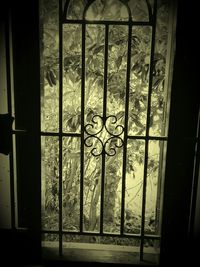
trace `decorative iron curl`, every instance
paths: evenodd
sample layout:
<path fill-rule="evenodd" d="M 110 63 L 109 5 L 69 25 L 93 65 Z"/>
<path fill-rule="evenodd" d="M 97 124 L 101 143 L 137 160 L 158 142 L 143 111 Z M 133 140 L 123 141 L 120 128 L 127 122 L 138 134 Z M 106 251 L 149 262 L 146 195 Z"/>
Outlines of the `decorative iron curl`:
<path fill-rule="evenodd" d="M 105 153 L 109 156 L 113 156 L 116 155 L 116 148 L 120 148 L 122 147 L 124 143 L 122 138 L 118 136 L 113 136 L 108 139 L 107 140 L 104 145 L 104 149 Z M 112 144 L 111 144 L 113 140 L 120 141 L 120 144 L 114 144 L 112 147 Z M 108 148 L 107 150 L 107 146 L 109 146 Z"/>
<path fill-rule="evenodd" d="M 90 124 L 85 125 L 84 129 L 87 134 L 90 135 L 96 135 L 100 133 L 103 129 L 104 125 L 103 124 L 103 118 L 99 115 L 94 115 L 91 120 L 93 123 L 94 124 L 88 123 Z M 95 132 L 94 125 L 99 123 L 98 122 L 97 120 L 96 122 L 96 118 L 100 118 L 101 126 L 101 128 Z"/>
<path fill-rule="evenodd" d="M 96 157 L 102 155 L 100 154 L 104 153 L 109 156 L 114 156 L 116 153 L 116 148 L 118 148 L 122 147 L 124 143 L 122 138 L 119 136 L 122 135 L 124 131 L 124 127 L 121 125 L 116 125 L 117 121 L 117 117 L 113 115 L 111 115 L 105 118 L 105 119 L 99 115 L 94 115 L 91 120 L 94 124 L 90 123 L 86 125 L 85 125 L 84 129 L 87 135 L 89 135 L 85 138 L 84 142 L 86 147 L 92 147 L 95 143 L 95 147 L 91 149 L 91 154 Z M 103 143 L 103 142 L 97 135 L 101 133 L 105 128 L 106 132 L 111 136 Z M 100 120 L 101 125 L 99 129 L 95 129 L 95 124 L 99 124 L 98 123 L 99 118 Z M 112 127 L 114 128 L 113 133 L 110 128 L 109 130 L 108 122 L 110 122 L 110 124 L 116 126 Z M 112 140 L 116 142 L 113 144 Z"/>
<path fill-rule="evenodd" d="M 105 128 L 108 133 L 112 136 L 118 137 L 119 136 L 124 132 L 124 127 L 121 125 L 117 125 L 115 126 L 115 130 L 120 129 L 118 133 L 114 133 L 110 132 L 110 131 L 108 128 L 107 123 L 111 117 L 113 119 L 109 122 L 112 124 L 116 124 L 117 122 L 117 117 L 113 115 L 111 115 L 107 117 L 105 123 Z"/>
<path fill-rule="evenodd" d="M 100 138 L 94 135 L 89 135 L 91 136 L 86 137 L 84 141 L 86 147 L 92 147 L 94 144 L 94 140 L 98 141 L 97 142 L 97 147 L 95 147 L 91 150 L 91 154 L 96 157 L 101 155 L 104 150 L 104 145 Z M 100 150 L 99 152 L 98 145 L 100 145 Z"/>

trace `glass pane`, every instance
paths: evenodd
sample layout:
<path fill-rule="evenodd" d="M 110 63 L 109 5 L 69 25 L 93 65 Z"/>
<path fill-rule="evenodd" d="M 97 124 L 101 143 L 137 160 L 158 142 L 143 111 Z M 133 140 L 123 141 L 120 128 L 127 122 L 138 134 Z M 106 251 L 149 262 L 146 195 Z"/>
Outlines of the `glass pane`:
<path fill-rule="evenodd" d="M 108 93 L 107 100 L 107 115 L 114 115 L 118 118 L 118 123 L 123 124 L 124 122 L 125 103 L 126 87 L 126 83 L 127 61 L 127 52 L 128 30 L 128 26 L 112 26 L 112 24 L 109 28 L 109 40 L 108 63 L 108 84 L 107 89 Z"/>
<path fill-rule="evenodd" d="M 161 228 L 161 210 L 163 190 L 163 185 L 164 167 L 166 148 L 166 142 L 162 141 L 149 141 L 149 152 L 147 170 L 147 180 L 146 199 L 145 222 L 145 234 L 160 234 Z"/>
<path fill-rule="evenodd" d="M 153 72 L 153 80 L 151 106 L 151 116 L 150 135 L 155 136 L 163 136 L 167 135 L 167 131 L 168 119 L 169 114 L 167 114 L 170 94 L 169 89 L 167 85 L 169 73 L 168 66 L 166 66 L 166 63 L 169 59 L 169 53 L 168 49 L 169 49 L 168 41 L 169 29 L 168 25 L 169 21 L 169 1 L 159 1 L 157 16 L 156 38 L 155 43 L 154 69 Z"/>
<path fill-rule="evenodd" d="M 91 120 L 94 115 L 102 115 L 103 103 L 103 95 L 104 73 L 104 54 L 105 44 L 104 46 L 105 40 L 105 27 L 100 25 L 86 25 L 86 60 L 85 58 L 86 65 L 85 98 L 85 118 L 86 122 L 91 123 Z"/>
<path fill-rule="evenodd" d="M 132 39 L 131 62 L 131 69 L 130 84 L 129 107 L 129 135 L 145 135 L 146 126 L 147 110 L 148 91 L 149 83 L 149 69 L 151 49 L 151 28 L 147 26 L 139 26 L 133 27 L 132 34 Z"/>
<path fill-rule="evenodd" d="M 43 0 L 40 6 L 40 39 L 40 53 L 41 67 L 40 71 L 41 83 L 41 131 L 57 132 L 58 130 L 59 102 L 59 83 L 58 79 L 59 75 L 59 46 L 59 41 L 58 6 L 58 1 L 56 0 L 49 1 Z"/>
<path fill-rule="evenodd" d="M 159 263 L 160 249 L 160 240 L 145 239 L 144 242 L 144 249 L 143 260 L 148 264 L 157 264 Z"/>
<path fill-rule="evenodd" d="M 59 235 L 57 234 L 48 234 L 46 233 L 42 235 L 42 257 L 48 259 L 53 258 L 51 259 L 60 257 L 59 256 Z"/>
<path fill-rule="evenodd" d="M 120 21 L 128 20 L 129 16 L 128 15 L 128 11 L 126 7 L 121 1 L 115 0 L 96 0 L 91 4 L 86 13 L 86 19 L 89 20 L 122 20 Z"/>
<path fill-rule="evenodd" d="M 123 154 L 123 150 L 122 148 L 118 148 L 115 155 L 110 157 L 106 156 L 106 161 L 105 168 L 106 166 L 104 193 L 104 232 L 109 233 L 120 233 L 121 215 L 121 199 L 122 177 L 122 172 Z"/>
<path fill-rule="evenodd" d="M 58 197 L 59 191 L 59 146 L 58 137 L 41 137 L 41 182 L 42 214 L 42 229 L 45 230 L 50 230 L 48 229 L 57 230 L 58 228 L 58 223 L 59 201 Z"/>
<path fill-rule="evenodd" d="M 80 139 L 78 138 L 67 137 L 63 139 L 63 229 L 73 231 L 79 231 L 80 215 L 80 158 Z"/>
<path fill-rule="evenodd" d="M 84 180 L 84 230 L 87 231 L 93 232 L 94 231 L 99 232 L 100 222 L 100 205 L 101 185 L 101 168 L 102 166 L 101 161 L 101 157 L 94 157 L 91 153 L 91 148 L 85 148 Z M 94 146 L 95 148 L 95 143 Z"/>
<path fill-rule="evenodd" d="M 135 21 L 149 21 L 149 14 L 148 10 L 147 1 L 145 0 L 129 0 L 128 3 L 129 6 L 131 11 L 132 16 L 132 20 Z M 153 1 L 149 1 L 151 10 L 152 10 L 153 6 Z"/>
<path fill-rule="evenodd" d="M 143 186 L 144 162 L 145 142 L 141 140 L 128 140 L 127 147 L 127 157 L 126 176 L 126 180 L 125 203 L 125 214 L 124 231 L 125 233 L 138 234 L 140 233 L 141 223 L 142 198 Z"/>
<path fill-rule="evenodd" d="M 81 35 L 82 29 L 80 25 L 75 25 L 64 25 L 63 28 L 63 88 L 63 132 L 80 132 L 81 116 Z"/>
<path fill-rule="evenodd" d="M 82 19 L 83 17 L 83 15 L 85 4 L 86 1 L 80 0 L 71 0 L 68 7 L 67 14 L 67 19 L 71 19 L 75 20 L 78 19 Z"/>

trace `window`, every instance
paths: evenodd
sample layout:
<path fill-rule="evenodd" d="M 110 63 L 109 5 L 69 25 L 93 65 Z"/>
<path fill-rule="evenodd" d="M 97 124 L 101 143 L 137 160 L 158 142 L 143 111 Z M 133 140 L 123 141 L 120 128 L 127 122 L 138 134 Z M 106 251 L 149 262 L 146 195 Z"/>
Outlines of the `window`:
<path fill-rule="evenodd" d="M 5 260 L 14 259 L 21 265 L 36 264 L 41 264 L 40 252 L 41 244 L 41 226 L 40 222 L 41 194 L 41 150 L 40 145 L 41 141 L 40 120 L 40 98 L 39 33 L 38 25 L 39 17 L 38 1 L 30 0 L 28 6 L 26 0 L 18 2 L 5 2 L 10 6 L 11 12 L 10 23 L 7 23 L 8 11 L 6 7 L 1 17 L 1 23 L 5 18 L 6 23 L 1 24 L 1 33 L 3 38 L 0 38 L 1 52 L 0 68 L 1 72 L 0 105 L 1 113 L 8 113 L 15 117 L 12 133 L 13 137 L 13 151 L 8 155 L 1 155 L 0 162 L 0 228 L 12 228 L 8 230 L 1 230 L 2 255 L 5 256 Z M 194 259 L 195 246 L 191 245 L 187 232 L 192 230 L 192 219 L 189 218 L 191 197 L 195 203 L 195 192 L 191 189 L 198 183 L 195 178 L 192 186 L 195 151 L 195 145 L 199 140 L 196 135 L 199 100 L 196 96 L 195 69 L 196 57 L 191 57 L 191 51 L 195 51 L 195 42 L 191 42 L 191 38 L 186 38 L 185 32 L 189 32 L 195 25 L 194 20 L 185 20 L 188 15 L 188 5 L 180 0 L 178 7 L 178 19 L 176 39 L 176 49 L 171 98 L 169 133 L 167 137 L 167 152 L 164 190 L 164 200 L 162 212 L 162 223 L 160 261 L 166 263 L 186 261 L 191 264 Z M 57 244 L 65 250 L 66 242 L 55 243 L 58 234 L 58 230 L 47 230 L 45 245 L 49 252 L 59 251 Z M 172 71 L 174 38 L 173 31 L 169 30 L 168 50 L 172 57 L 166 57 L 169 75 L 166 71 L 165 80 L 165 86 L 170 85 L 170 76 Z M 133 262 L 139 261 L 139 250 L 135 251 L 130 245 L 131 252 L 116 252 L 117 256 L 112 258 L 124 262 L 123 254 L 126 260 L 130 256 L 134 257 Z M 173 24 L 175 20 L 169 19 L 169 29 L 174 29 Z M 142 265 L 148 256 L 144 252 L 143 259 Z M 48 253 L 47 257 L 55 257 L 54 253 Z M 82 256 L 88 255 L 81 248 Z M 73 242 L 72 246 L 77 246 L 77 239 Z M 197 151 L 196 161 L 198 165 L 199 156 Z M 87 241 L 88 247 L 95 246 Z M 158 1 L 157 17 L 160 5 Z M 53 238 L 50 241 L 49 231 Z M 98 255 L 103 252 L 98 249 Z M 107 249 L 107 255 L 112 255 Z M 24 6 L 28 7 L 25 13 Z M 191 223 L 189 228 L 188 223 L 190 219 Z M 91 258 L 93 253 L 88 253 Z M 152 253 L 147 253 L 149 258 Z M 169 14 L 173 18 L 173 12 Z M 44 235 L 46 230 L 42 229 Z M 115 246 L 116 250 L 121 248 Z M 55 136 L 59 135 L 55 131 Z M 105 261 L 109 261 L 107 256 Z M 2 140 L 0 135 L 1 145 Z M 172 48 L 170 52 L 171 43 Z"/>
<path fill-rule="evenodd" d="M 79 260 L 92 260 L 81 254 L 80 249 L 86 248 L 93 252 L 97 261 L 95 251 L 112 251 L 107 261 L 113 262 L 132 263 L 147 260 L 158 264 L 161 233 L 162 197 L 164 183 L 165 159 L 168 136 L 171 70 L 173 62 L 173 54 L 175 7 L 167 1 L 77 1 L 52 1 L 43 0 L 40 7 L 41 35 L 41 146 L 42 229 L 44 252 L 52 249 L 57 250 L 58 256 L 63 256 L 69 259 L 71 249 L 82 255 Z M 121 253 L 121 259 L 115 259 L 116 251 Z M 78 259 L 76 253 L 73 259 Z"/>

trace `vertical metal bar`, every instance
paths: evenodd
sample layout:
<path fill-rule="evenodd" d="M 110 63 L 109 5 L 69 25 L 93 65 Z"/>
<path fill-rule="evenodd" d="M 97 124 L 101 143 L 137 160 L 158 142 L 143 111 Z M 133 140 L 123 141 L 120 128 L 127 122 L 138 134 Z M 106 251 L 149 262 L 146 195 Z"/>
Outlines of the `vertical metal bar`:
<path fill-rule="evenodd" d="M 106 117 L 107 101 L 107 85 L 108 67 L 108 50 L 109 26 L 107 25 L 105 25 L 105 46 L 104 65 L 104 84 L 103 103 L 103 123 L 107 122 L 106 121 Z M 103 229 L 104 211 L 104 199 L 105 181 L 105 167 L 106 155 L 104 149 L 102 152 L 102 168 L 101 187 L 101 202 L 100 221 L 100 234 L 103 234 Z"/>
<path fill-rule="evenodd" d="M 8 112 L 11 117 L 12 115 L 12 108 L 11 85 L 11 48 L 11 23 L 10 12 L 8 12 L 8 16 L 6 20 L 5 30 L 5 34 L 6 54 L 6 67 L 7 87 L 7 98 Z M 15 229 L 16 225 L 15 218 L 15 200 L 14 181 L 14 171 L 13 166 L 14 168 L 13 153 L 13 138 L 12 140 L 11 151 L 9 155 L 10 175 L 10 188 L 11 208 L 11 228 L 14 229 Z"/>
<path fill-rule="evenodd" d="M 19 228 L 18 221 L 18 204 L 17 185 L 17 160 L 16 155 L 17 157 L 16 146 L 16 138 L 17 134 L 13 131 L 12 138 L 12 144 L 13 152 L 12 150 L 13 164 L 13 168 L 14 186 L 14 195 L 15 213 L 15 227 L 18 228 Z M 13 59 L 13 52 L 12 29 L 12 22 L 11 17 L 9 18 L 10 22 L 9 34 L 10 42 L 10 76 L 11 86 L 10 85 L 11 92 L 11 113 L 14 118 L 15 118 L 15 104 L 14 85 L 14 78 Z M 15 119 L 13 122 L 13 127 L 15 130 Z"/>
<path fill-rule="evenodd" d="M 152 85 L 153 79 L 153 66 L 154 56 L 155 42 L 156 26 L 157 6 L 157 0 L 155 0 L 154 3 L 154 10 L 152 28 L 151 49 L 150 61 L 149 82 L 148 93 L 147 114 L 146 131 L 146 135 L 148 138 L 149 134 L 150 124 L 151 102 Z M 144 169 L 143 187 L 142 200 L 142 204 L 141 225 L 141 233 L 140 254 L 140 261 L 143 261 L 144 247 L 144 238 L 145 218 L 146 198 L 147 175 L 148 160 L 149 140 L 150 139 L 146 138 L 145 141 L 145 148 Z"/>
<path fill-rule="evenodd" d="M 197 201 L 198 193 L 199 174 L 200 166 L 199 168 L 200 156 L 200 108 L 197 120 L 196 140 L 195 149 L 195 154 L 194 163 L 193 176 L 192 187 L 191 191 L 190 210 L 188 228 L 188 236 L 191 237 L 195 234 L 196 229 L 196 225 L 195 218 Z"/>
<path fill-rule="evenodd" d="M 84 123 L 85 103 L 85 43 L 86 33 L 86 29 L 85 20 L 82 25 L 82 71 L 81 90 L 81 157 L 80 176 L 80 232 L 83 232 L 83 211 L 84 211 L 83 207 L 84 203 L 83 204 L 84 188 Z"/>
<path fill-rule="evenodd" d="M 130 81 L 131 58 L 131 54 L 132 36 L 132 26 L 130 22 L 128 30 L 128 39 L 127 58 L 127 64 L 126 83 L 126 89 L 125 108 L 125 112 L 124 131 L 124 141 L 123 160 L 123 164 L 122 183 L 122 191 L 121 210 L 121 225 L 120 230 L 121 236 L 124 232 L 124 221 L 125 201 L 125 196 L 126 178 L 126 174 L 127 154 L 127 145 L 128 127 L 129 101 Z"/>
<path fill-rule="evenodd" d="M 105 27 L 105 47 L 104 64 L 104 87 L 103 104 L 103 121 L 106 122 L 104 121 L 106 118 L 107 101 L 107 84 L 108 68 L 108 41 L 109 35 L 108 37 L 109 33 L 109 25 L 106 24 Z"/>
<path fill-rule="evenodd" d="M 156 234 L 160 234 L 160 222 L 161 200 L 161 193 L 163 182 L 163 168 L 164 152 L 164 148 L 165 142 L 163 141 L 158 141 L 158 140 L 155 142 L 159 142 L 159 150 L 160 148 L 159 155 L 159 162 L 158 173 L 157 190 L 156 206 L 155 223 L 155 232 Z"/>
<path fill-rule="evenodd" d="M 62 137 L 63 119 L 62 121 L 63 114 L 62 110 L 63 100 L 63 73 L 63 35 L 62 16 L 62 0 L 60 0 L 59 3 L 59 255 L 61 258 L 63 254 L 62 251 L 62 153 L 63 147 L 62 149 L 63 143 Z"/>
<path fill-rule="evenodd" d="M 103 234 L 103 228 L 104 212 L 104 198 L 105 182 L 105 162 L 106 156 L 105 151 L 102 151 L 102 170 L 101 185 L 101 203 L 100 218 L 100 234 Z"/>

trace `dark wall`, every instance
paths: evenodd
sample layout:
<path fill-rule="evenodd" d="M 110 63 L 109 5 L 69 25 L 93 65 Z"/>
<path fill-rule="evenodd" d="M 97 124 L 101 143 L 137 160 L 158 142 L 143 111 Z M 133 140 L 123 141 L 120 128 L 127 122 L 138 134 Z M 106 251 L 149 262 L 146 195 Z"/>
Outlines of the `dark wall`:
<path fill-rule="evenodd" d="M 18 174 L 18 188 L 17 188 L 20 206 L 19 213 L 21 219 L 19 223 L 21 227 L 28 227 L 28 232 L 17 231 L 14 229 L 1 231 L 1 255 L 9 267 L 11 262 L 18 266 L 20 262 L 26 261 L 31 259 L 35 261 L 39 260 L 40 250 L 40 236 L 39 232 L 40 218 L 40 168 L 38 158 L 40 154 L 40 142 L 38 133 L 40 124 L 40 112 L 39 108 L 40 94 L 40 76 L 39 53 L 39 32 L 38 23 L 39 19 L 38 14 L 38 1 L 30 0 L 29 1 L 22 0 L 18 1 L 2 1 L 0 11 L 1 19 L 5 21 L 7 34 L 8 34 L 8 23 L 10 14 L 12 28 L 13 50 L 14 83 L 15 103 L 16 114 L 15 117 L 16 129 L 25 129 L 27 133 L 16 138 L 17 164 L 19 164 Z M 8 52 L 9 44 L 7 41 L 6 46 Z"/>
<path fill-rule="evenodd" d="M 169 133 L 169 143 L 167 157 L 167 164 L 165 188 L 163 225 L 162 262 L 169 264 L 174 261 L 178 264 L 185 262 L 189 264 L 194 263 L 194 257 L 197 257 L 197 237 L 191 237 L 189 233 L 193 230 L 189 228 L 191 192 L 193 180 L 193 173 L 195 150 L 195 141 L 197 126 L 199 103 L 198 85 L 197 81 L 198 51 L 196 39 L 197 27 L 197 12 L 194 6 L 185 1 L 178 1 L 177 38 L 172 89 L 171 114 Z"/>

